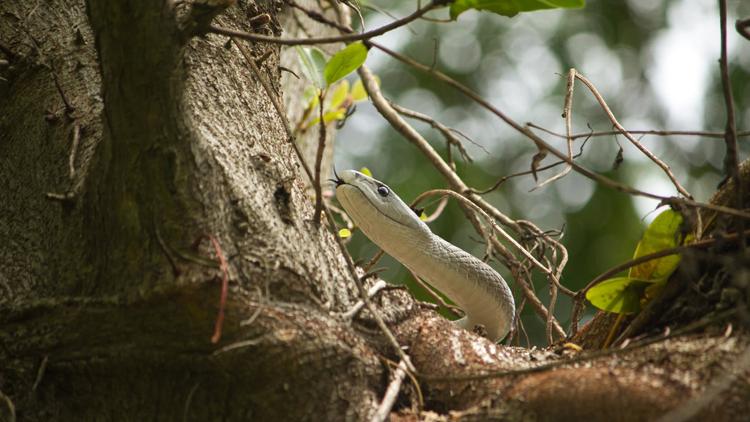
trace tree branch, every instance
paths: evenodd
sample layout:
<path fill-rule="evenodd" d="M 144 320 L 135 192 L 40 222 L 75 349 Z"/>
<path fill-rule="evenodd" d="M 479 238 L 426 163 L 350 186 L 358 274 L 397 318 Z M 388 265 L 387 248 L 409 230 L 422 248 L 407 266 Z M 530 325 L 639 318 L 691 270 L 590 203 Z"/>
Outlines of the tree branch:
<path fill-rule="evenodd" d="M 252 33 L 210 25 L 208 28 L 208 32 L 237 38 L 255 42 L 265 42 L 274 44 L 289 45 L 313 45 L 360 41 L 376 37 L 403 26 L 421 17 L 425 14 L 434 9 L 445 6 L 447 2 L 443 0 L 434 0 L 424 7 L 418 9 L 410 15 L 373 30 L 361 33 L 353 33 L 337 36 L 310 38 L 287 39 Z"/>
<path fill-rule="evenodd" d="M 687 198 L 692 199 L 692 195 L 679 183 L 668 165 L 646 148 L 637 140 L 619 123 L 602 96 L 591 82 L 581 74 L 576 74 L 575 77 L 583 83 L 592 93 L 614 126 L 637 148 L 662 169 L 672 182 L 679 193 Z"/>
<path fill-rule="evenodd" d="M 744 189 L 740 179 L 740 175 L 735 117 L 734 104 L 731 81 L 729 73 L 727 53 L 727 10 L 726 0 L 719 0 L 720 17 L 721 47 L 721 53 L 719 62 L 721 75 L 723 94 L 727 116 L 725 132 L 726 155 L 724 162 L 725 171 L 728 176 L 735 180 L 736 186 L 736 207 L 740 209 L 744 208 Z M 745 245 L 744 232 L 744 221 L 739 221 L 740 226 L 739 230 L 740 234 L 740 245 L 743 250 Z"/>
<path fill-rule="evenodd" d="M 366 43 L 375 47 L 402 62 L 416 69 L 429 74 L 457 90 L 484 108 L 497 116 L 511 127 L 537 144 L 543 146 L 555 156 L 569 164 L 577 172 L 607 187 L 628 194 L 659 200 L 665 203 L 677 203 L 692 207 L 707 209 L 750 220 L 750 214 L 736 209 L 712 204 L 698 202 L 688 198 L 669 197 L 646 192 L 621 183 L 588 169 L 571 160 L 562 152 L 558 150 L 535 134 L 527 127 L 522 126 L 466 86 L 436 69 L 429 67 L 373 41 L 366 41 Z"/>

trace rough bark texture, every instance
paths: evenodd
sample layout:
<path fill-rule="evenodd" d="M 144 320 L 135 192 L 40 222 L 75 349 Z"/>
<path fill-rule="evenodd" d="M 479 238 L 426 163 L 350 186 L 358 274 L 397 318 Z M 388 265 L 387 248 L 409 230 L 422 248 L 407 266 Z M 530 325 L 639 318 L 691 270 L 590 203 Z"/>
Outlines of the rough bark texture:
<path fill-rule="evenodd" d="M 352 305 L 352 287 L 331 236 L 310 221 L 313 210 L 277 112 L 235 48 L 226 48 L 222 36 L 195 37 L 190 31 L 191 8 L 150 1 L 129 4 L 93 1 L 37 5 L 26 2 L 3 2 L 0 40 L 15 54 L 3 88 L 2 115 L 2 238 L 11 240 L 2 247 L 2 391 L 14 400 L 19 414 L 28 419 L 108 416 L 117 419 L 176 417 L 186 411 L 193 420 L 256 416 L 318 417 L 365 414 L 372 408 L 382 369 L 377 357 L 350 326 L 329 316 Z M 212 245 L 203 235 L 214 236 L 229 262 L 230 288 L 224 334 L 218 346 L 209 342 L 219 302 L 220 280 Z M 276 4 L 234 6 L 218 19 L 221 25 L 243 27 L 248 13 L 269 12 L 278 26 Z M 279 90 L 278 47 L 254 46 L 257 53 L 273 50 L 262 69 Z M 68 160 L 75 126 L 82 127 L 73 180 L 68 178 Z M 213 356 L 219 347 L 252 338 L 247 347 Z M 50 201 L 46 192 L 72 193 L 66 201 Z M 41 361 L 47 362 L 40 382 L 32 389 Z M 240 325 L 258 311 L 252 324 Z M 63 95 L 72 108 L 65 111 Z"/>
<path fill-rule="evenodd" d="M 338 316 L 357 300 L 356 290 L 330 232 L 311 221 L 313 208 L 309 190 L 274 107 L 237 49 L 223 37 L 199 34 L 213 15 L 218 25 L 248 30 L 248 16 L 268 12 L 272 22 L 256 30 L 279 34 L 283 26 L 290 35 L 321 33 L 323 27 L 295 18 L 277 2 L 110 2 L 105 0 L 32 2 L 7 0 L 0 3 L 0 57 L 10 62 L 0 73 L 0 177 L 0 415 L 7 419 L 13 412 L 21 420 L 219 420 L 359 420 L 372 414 L 388 383 L 388 368 L 380 358 L 398 359 L 366 311 L 353 324 Z M 727 421 L 750 411 L 747 364 L 741 365 L 749 341 L 743 329 L 725 337 L 723 327 L 559 369 L 476 381 L 420 381 L 425 407 L 416 408 L 417 389 L 406 383 L 392 417 L 404 419 L 564 419 L 619 420 L 653 418 L 702 396 L 711 398 L 695 411 Z M 432 312 L 420 310 L 406 293 L 392 290 L 373 300 L 422 374 L 435 377 L 524 368 L 564 358 L 559 352 L 501 347 L 455 327 Z M 711 252 L 732 262 L 702 265 L 680 281 L 685 290 L 715 273 L 712 297 L 730 291 L 722 309 L 738 306 L 746 316 L 747 278 L 728 276 L 727 268 L 746 268 L 729 245 Z M 269 45 L 253 45 L 254 55 L 272 52 L 260 67 L 284 100 L 293 124 L 302 113 L 301 82 L 282 74 L 279 66 L 295 67 L 295 53 Z M 222 276 L 212 238 L 229 263 L 229 290 L 222 338 L 216 345 L 210 342 L 218 312 Z M 696 312 L 648 322 L 643 332 L 693 320 Z M 299 140 L 311 164 L 315 133 Z M 692 310 L 703 314 L 714 311 L 719 300 Z M 714 382 L 720 383 L 720 396 L 710 397 Z"/>

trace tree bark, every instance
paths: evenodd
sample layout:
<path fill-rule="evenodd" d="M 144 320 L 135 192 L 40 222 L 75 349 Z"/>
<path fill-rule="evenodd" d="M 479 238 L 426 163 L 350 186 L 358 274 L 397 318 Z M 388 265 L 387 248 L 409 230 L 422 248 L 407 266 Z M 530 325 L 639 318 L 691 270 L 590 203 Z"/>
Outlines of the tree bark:
<path fill-rule="evenodd" d="M 0 77 L 0 229 L 0 414 L 22 420 L 219 420 L 361 420 L 372 416 L 387 386 L 389 366 L 380 358 L 399 359 L 366 310 L 352 322 L 340 316 L 358 301 L 357 290 L 330 231 L 313 221 L 313 199 L 277 111 L 240 52 L 224 37 L 203 34 L 208 22 L 245 30 L 314 35 L 326 30 L 308 19 L 291 19 L 291 12 L 274 1 L 233 5 L 231 1 L 164 2 L 52 1 L 42 4 L 10 0 L 0 3 L 0 53 L 9 63 Z M 696 412 L 727 420 L 749 411 L 747 366 L 740 365 L 749 341 L 743 329 L 725 337 L 723 327 L 556 369 L 471 381 L 445 381 L 435 377 L 527 368 L 561 358 L 564 349 L 532 350 L 500 346 L 462 330 L 420 306 L 403 291 L 388 291 L 373 300 L 418 370 L 425 406 L 419 409 L 415 384 L 404 385 L 393 419 L 566 419 L 627 420 L 657 417 L 695 397 L 709 396 L 714 380 L 729 380 L 720 397 L 703 404 Z M 293 50 L 258 44 L 248 45 L 257 57 L 270 53 L 259 65 L 294 121 L 302 113 L 301 83 L 280 70 L 297 67 Z M 229 288 L 220 338 L 216 330 L 223 279 L 221 256 L 227 263 Z M 312 163 L 316 134 L 299 140 L 308 163 Z M 249 28 L 248 17 L 268 13 L 271 22 L 260 28 Z"/>

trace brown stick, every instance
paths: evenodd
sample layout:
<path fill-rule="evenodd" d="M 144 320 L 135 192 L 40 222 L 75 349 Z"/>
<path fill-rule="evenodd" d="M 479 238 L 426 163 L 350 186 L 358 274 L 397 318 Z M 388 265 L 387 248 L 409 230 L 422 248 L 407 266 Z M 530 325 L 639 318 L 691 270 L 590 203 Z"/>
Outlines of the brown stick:
<path fill-rule="evenodd" d="M 328 44 L 344 42 L 350 42 L 366 40 L 386 33 L 390 31 L 403 26 L 421 17 L 430 11 L 445 5 L 445 1 L 433 1 L 424 7 L 418 9 L 410 15 L 392 22 L 381 27 L 373 30 L 361 33 L 351 33 L 343 35 L 326 37 L 293 39 L 285 38 L 281 38 L 220 27 L 213 25 L 208 26 L 208 32 L 245 40 L 256 42 L 265 42 L 274 44 L 289 45 L 309 45 Z"/>

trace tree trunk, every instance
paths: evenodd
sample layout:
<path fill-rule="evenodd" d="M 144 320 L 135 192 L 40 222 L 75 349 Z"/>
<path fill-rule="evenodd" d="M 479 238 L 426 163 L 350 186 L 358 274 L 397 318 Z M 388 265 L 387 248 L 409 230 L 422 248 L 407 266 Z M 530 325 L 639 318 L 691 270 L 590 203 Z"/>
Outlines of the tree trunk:
<path fill-rule="evenodd" d="M 290 19 L 292 12 L 273 1 L 234 5 L 232 1 L 163 2 L 53 1 L 39 3 L 9 0 L 0 3 L 0 51 L 9 63 L 0 73 L 0 229 L 0 414 L 22 420 L 248 420 L 356 420 L 371 417 L 388 384 L 390 370 L 381 358 L 399 358 L 366 311 L 352 323 L 340 316 L 357 302 L 358 293 L 330 231 L 313 220 L 313 199 L 276 109 L 235 44 L 223 37 L 203 34 L 209 21 L 227 27 L 278 34 L 320 34 L 325 30 L 308 19 Z M 399 291 L 389 291 L 373 300 L 420 373 L 424 408 L 413 407 L 418 391 L 406 382 L 393 417 L 459 417 L 478 420 L 527 418 L 556 419 L 588 417 L 603 420 L 652 418 L 712 389 L 712 379 L 731 383 L 697 411 L 727 420 L 749 411 L 747 366 L 741 360 L 748 341 L 744 331 L 724 338 L 724 330 L 677 338 L 565 368 L 473 381 L 439 381 L 435 377 L 524 368 L 559 359 L 558 352 L 503 347 L 456 328 Z M 302 114 L 301 83 L 282 74 L 281 67 L 296 68 L 295 52 L 274 45 L 246 44 L 257 58 L 271 52 L 259 65 L 292 117 Z M 225 259 L 229 286 L 223 322 L 219 321 Z M 259 29 L 248 26 L 249 17 L 267 13 L 271 21 Z M 317 138 L 298 140 L 311 164 Z M 736 381 L 724 375 L 737 368 L 741 371 Z"/>

